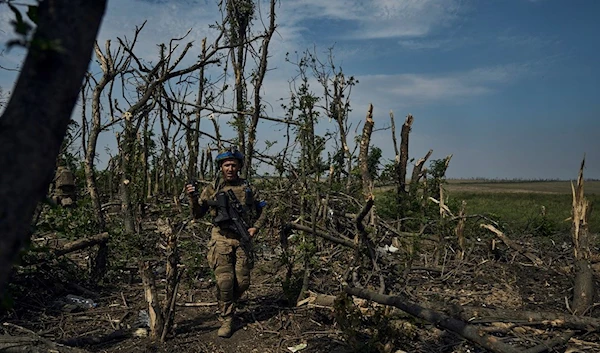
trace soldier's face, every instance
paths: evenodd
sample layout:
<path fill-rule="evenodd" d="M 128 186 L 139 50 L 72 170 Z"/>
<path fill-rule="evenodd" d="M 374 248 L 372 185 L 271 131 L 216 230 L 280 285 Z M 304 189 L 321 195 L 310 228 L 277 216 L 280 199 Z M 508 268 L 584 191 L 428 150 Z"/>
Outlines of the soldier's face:
<path fill-rule="evenodd" d="M 223 176 L 226 181 L 233 181 L 237 179 L 238 177 L 238 173 L 240 169 L 240 165 L 238 161 L 234 159 L 229 159 L 231 160 L 225 160 L 221 165 L 221 171 Z"/>

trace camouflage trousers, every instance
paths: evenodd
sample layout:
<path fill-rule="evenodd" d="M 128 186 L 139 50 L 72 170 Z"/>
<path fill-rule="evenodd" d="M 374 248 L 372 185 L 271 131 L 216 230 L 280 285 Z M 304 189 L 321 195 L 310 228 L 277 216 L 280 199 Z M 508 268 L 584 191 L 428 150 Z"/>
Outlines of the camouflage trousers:
<path fill-rule="evenodd" d="M 215 274 L 217 285 L 217 295 L 219 302 L 220 311 L 222 317 L 228 317 L 234 314 L 236 301 L 248 288 L 250 284 L 250 268 L 248 264 L 247 256 L 240 244 L 239 240 L 217 229 L 213 229 L 211 233 L 211 239 L 208 245 L 208 252 L 207 256 L 208 262 Z"/>

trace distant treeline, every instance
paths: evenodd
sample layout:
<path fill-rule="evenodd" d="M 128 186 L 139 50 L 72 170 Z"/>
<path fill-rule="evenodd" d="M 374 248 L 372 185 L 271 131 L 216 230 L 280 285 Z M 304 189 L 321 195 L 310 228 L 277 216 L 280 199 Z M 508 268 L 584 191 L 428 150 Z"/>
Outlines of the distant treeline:
<path fill-rule="evenodd" d="M 504 178 L 492 178 L 474 177 L 472 178 L 447 178 L 446 180 L 451 183 L 464 183 L 468 182 L 477 183 L 509 183 L 544 182 L 568 182 L 576 179 L 575 178 L 571 179 L 554 179 L 550 178 L 546 179 L 538 178 L 540 179 L 533 179 L 511 178 L 512 179 Z M 600 179 L 596 178 L 585 178 L 585 181 L 600 181 Z"/>

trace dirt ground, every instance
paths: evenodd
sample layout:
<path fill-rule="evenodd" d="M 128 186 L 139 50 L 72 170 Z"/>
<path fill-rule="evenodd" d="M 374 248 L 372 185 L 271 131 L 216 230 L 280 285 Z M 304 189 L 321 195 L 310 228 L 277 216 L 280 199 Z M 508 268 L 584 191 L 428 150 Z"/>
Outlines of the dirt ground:
<path fill-rule="evenodd" d="M 341 326 L 332 307 L 305 304 L 301 306 L 289 305 L 282 288 L 283 267 L 276 256 L 262 256 L 253 272 L 253 284 L 240 303 L 235 333 L 228 340 L 216 337 L 219 321 L 214 294 L 214 285 L 209 278 L 196 278 L 185 283 L 179 292 L 178 303 L 204 303 L 201 307 L 177 306 L 174 334 L 168 336 L 165 343 L 154 343 L 148 338 L 143 315 L 146 308 L 141 282 L 137 276 L 123 276 L 123 281 L 96 288 L 89 288 L 61 277 L 53 266 L 42 266 L 32 273 L 22 272 L 15 276 L 12 286 L 21 289 L 14 298 L 14 307 L 1 317 L 0 333 L 12 335 L 35 335 L 92 352 L 267 352 L 292 352 L 294 348 L 303 353 L 314 352 L 340 353 L 367 350 L 386 352 L 486 352 L 457 335 L 395 309 L 387 308 L 368 302 L 360 304 L 361 317 L 359 326 L 353 331 Z M 536 267 L 524 257 L 500 246 L 491 252 L 485 240 L 476 241 L 464 260 L 459 260 L 449 247 L 440 266 L 433 266 L 426 247 L 409 268 L 404 269 L 404 277 L 393 281 L 394 294 L 399 294 L 416 303 L 454 317 L 464 316 L 466 309 L 505 310 L 509 312 L 551 312 L 568 314 L 573 282 L 572 254 L 568 234 L 546 239 L 517 239 L 520 243 L 535 252 L 544 262 L 544 266 Z M 546 351 L 551 352 L 600 352 L 600 335 L 595 331 L 572 331 L 539 323 L 506 322 L 503 318 L 488 318 L 479 316 L 470 318 L 471 322 L 506 342 L 526 349 L 569 331 L 577 337 Z M 351 253 L 340 248 L 334 255 L 322 256 L 311 277 L 311 291 L 331 295 L 339 295 L 342 287 L 336 265 Z M 96 303 L 91 309 L 65 305 L 64 297 L 68 293 L 91 299 Z M 377 328 L 376 316 L 384 312 L 386 328 Z M 598 317 L 600 310 L 595 305 L 585 316 Z M 401 263 L 406 255 L 396 254 L 385 255 Z M 374 339 L 380 340 L 369 345 L 356 345 Z"/>

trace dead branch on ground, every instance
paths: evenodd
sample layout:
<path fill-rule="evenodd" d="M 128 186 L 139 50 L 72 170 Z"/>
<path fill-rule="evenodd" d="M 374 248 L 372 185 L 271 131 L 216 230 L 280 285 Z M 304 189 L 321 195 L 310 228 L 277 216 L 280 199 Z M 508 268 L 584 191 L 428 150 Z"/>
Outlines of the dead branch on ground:
<path fill-rule="evenodd" d="M 527 258 L 535 265 L 539 267 L 544 265 L 543 261 L 539 257 L 532 253 L 528 251 L 520 245 L 514 242 L 509 238 L 502 232 L 493 226 L 489 224 L 481 224 L 480 227 L 487 229 L 491 231 L 510 248 L 516 251 Z"/>
<path fill-rule="evenodd" d="M 483 333 L 475 326 L 423 307 L 411 302 L 405 298 L 397 296 L 390 296 L 359 288 L 346 287 L 345 292 L 351 295 L 370 300 L 382 304 L 396 307 L 412 315 L 425 320 L 445 329 L 449 330 L 482 347 L 496 353 L 520 353 L 520 350 L 506 343 L 502 342 L 499 338 Z"/>

